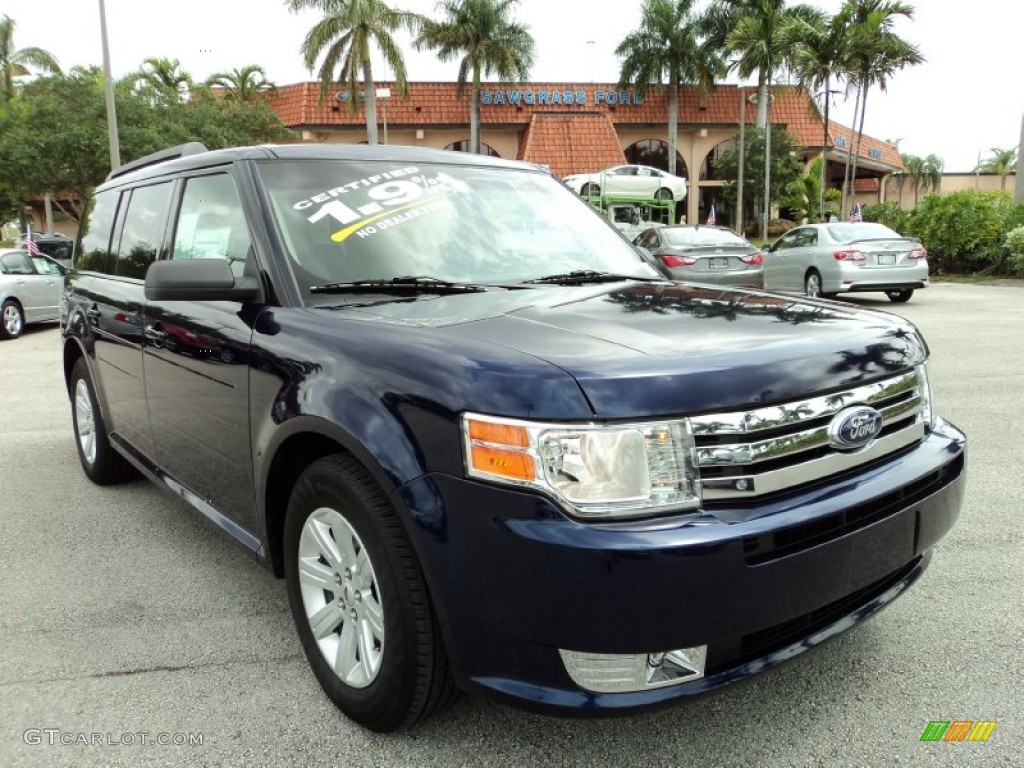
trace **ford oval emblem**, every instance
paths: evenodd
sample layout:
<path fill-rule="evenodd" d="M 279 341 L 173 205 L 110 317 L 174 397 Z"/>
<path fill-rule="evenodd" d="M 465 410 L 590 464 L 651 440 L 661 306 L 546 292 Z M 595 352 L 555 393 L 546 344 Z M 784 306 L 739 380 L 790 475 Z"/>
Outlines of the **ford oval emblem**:
<path fill-rule="evenodd" d="M 877 437 L 882 429 L 882 415 L 876 409 L 866 406 L 854 406 L 840 411 L 832 420 L 829 426 L 829 443 L 838 450 L 854 450 L 865 446 Z"/>

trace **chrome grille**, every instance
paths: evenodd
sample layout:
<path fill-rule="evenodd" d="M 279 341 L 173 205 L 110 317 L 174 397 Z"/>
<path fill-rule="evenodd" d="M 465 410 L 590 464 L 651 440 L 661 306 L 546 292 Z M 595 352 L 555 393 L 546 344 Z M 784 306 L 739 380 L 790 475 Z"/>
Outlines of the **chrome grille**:
<path fill-rule="evenodd" d="M 744 411 L 690 417 L 705 500 L 746 499 L 796 487 L 883 458 L 923 439 L 925 432 L 922 410 L 922 383 L 916 370 L 883 381 L 808 399 Z M 848 406 L 861 404 L 871 406 L 882 414 L 882 430 L 878 437 L 863 448 L 853 451 L 840 451 L 830 446 L 829 426 L 833 417 Z"/>

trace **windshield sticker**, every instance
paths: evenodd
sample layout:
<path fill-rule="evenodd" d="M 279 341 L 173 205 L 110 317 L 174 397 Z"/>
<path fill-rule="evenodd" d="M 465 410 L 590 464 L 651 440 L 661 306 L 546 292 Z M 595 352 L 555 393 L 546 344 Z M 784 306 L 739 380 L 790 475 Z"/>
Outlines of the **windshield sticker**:
<path fill-rule="evenodd" d="M 420 173 L 417 167 L 395 169 L 343 184 L 292 204 L 293 211 L 308 211 L 317 207 L 306 219 L 313 225 L 326 218 L 332 219 L 343 227 L 330 235 L 333 242 L 340 243 L 355 233 L 364 238 L 395 225 L 451 206 L 444 198 L 452 194 L 468 192 L 468 185 L 443 172 L 430 176 Z"/>

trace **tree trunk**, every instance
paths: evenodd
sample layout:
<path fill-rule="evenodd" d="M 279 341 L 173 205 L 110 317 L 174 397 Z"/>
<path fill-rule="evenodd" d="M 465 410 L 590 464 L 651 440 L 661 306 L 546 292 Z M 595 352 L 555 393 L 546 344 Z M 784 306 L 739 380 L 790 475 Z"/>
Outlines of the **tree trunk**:
<path fill-rule="evenodd" d="M 480 142 L 480 81 L 481 81 L 479 65 L 474 64 L 473 71 L 473 80 L 471 94 L 470 145 L 470 152 L 480 154 L 481 147 Z"/>
<path fill-rule="evenodd" d="M 822 162 L 819 197 L 819 213 L 820 219 L 825 219 L 825 213 L 828 141 L 829 125 L 830 91 L 830 78 L 826 76 L 825 85 L 824 124 L 822 150 Z"/>
<path fill-rule="evenodd" d="M 758 89 L 757 112 L 756 125 L 761 128 L 765 128 L 767 123 L 769 94 L 767 73 L 760 70 L 758 78 Z"/>
<path fill-rule="evenodd" d="M 844 215 L 847 209 L 847 205 L 849 193 L 849 179 L 852 157 L 852 144 L 846 147 L 847 156 L 844 167 L 844 173 L 842 189 L 840 215 Z M 858 85 L 857 94 L 855 100 L 855 111 L 853 117 L 852 125 L 856 124 L 859 112 L 860 102 L 860 88 Z M 853 142 L 853 130 L 848 141 Z"/>
<path fill-rule="evenodd" d="M 670 77 L 670 83 L 667 95 L 668 119 L 668 172 L 676 176 L 676 166 L 678 119 L 678 73 L 673 71 Z"/>
<path fill-rule="evenodd" d="M 364 105 L 367 128 L 367 145 L 378 145 L 378 137 L 375 86 L 372 76 L 371 63 L 368 54 L 363 59 L 362 63 L 364 78 Z"/>
<path fill-rule="evenodd" d="M 851 195 L 855 204 L 856 200 L 856 180 L 857 164 L 862 141 L 864 123 L 866 108 L 866 100 L 868 92 L 867 85 L 862 90 L 862 100 L 859 119 L 859 125 L 857 129 L 856 140 L 853 151 L 851 178 Z"/>

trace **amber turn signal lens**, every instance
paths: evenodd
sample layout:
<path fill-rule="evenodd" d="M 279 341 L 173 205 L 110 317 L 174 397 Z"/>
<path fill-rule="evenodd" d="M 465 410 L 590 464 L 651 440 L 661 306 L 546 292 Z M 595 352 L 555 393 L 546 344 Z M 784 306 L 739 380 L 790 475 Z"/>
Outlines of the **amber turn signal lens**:
<path fill-rule="evenodd" d="M 527 430 L 523 427 L 504 424 L 493 423 L 475 420 L 469 420 L 469 435 L 471 440 L 512 447 L 527 447 L 529 443 Z"/>
<path fill-rule="evenodd" d="M 528 481 L 534 480 L 536 476 L 534 462 L 531 456 L 521 452 L 494 448 L 486 446 L 474 445 L 471 450 L 471 457 L 473 469 L 482 472 L 514 479 Z"/>

